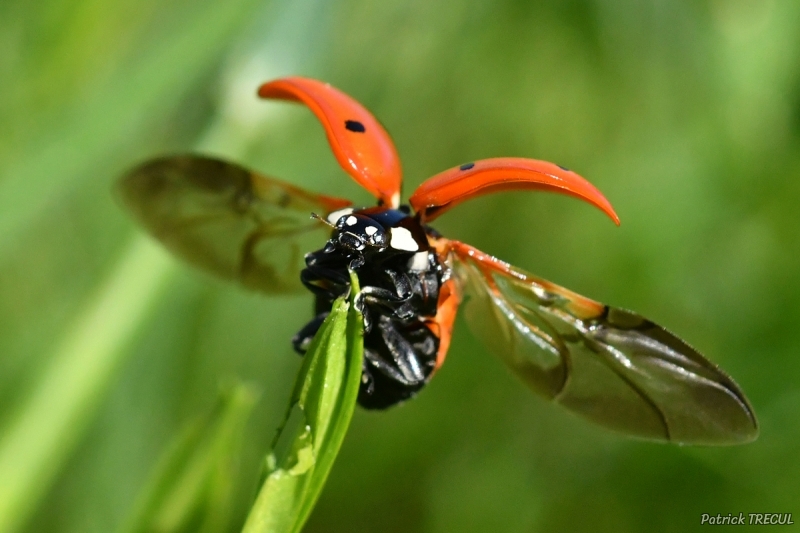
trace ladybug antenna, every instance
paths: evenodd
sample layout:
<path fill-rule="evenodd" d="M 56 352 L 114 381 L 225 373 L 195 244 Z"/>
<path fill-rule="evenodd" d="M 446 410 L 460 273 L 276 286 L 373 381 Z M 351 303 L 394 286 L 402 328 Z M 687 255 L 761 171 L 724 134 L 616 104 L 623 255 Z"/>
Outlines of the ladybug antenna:
<path fill-rule="evenodd" d="M 317 214 L 312 212 L 311 214 L 311 218 L 314 219 L 318 220 L 322 222 L 335 230 L 335 226 L 324 217 L 322 217 Z"/>

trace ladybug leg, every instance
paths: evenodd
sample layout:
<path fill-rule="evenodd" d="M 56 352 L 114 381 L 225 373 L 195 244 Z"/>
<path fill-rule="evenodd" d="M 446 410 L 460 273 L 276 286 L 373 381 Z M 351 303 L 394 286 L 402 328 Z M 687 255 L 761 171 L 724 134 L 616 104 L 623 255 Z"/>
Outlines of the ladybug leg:
<path fill-rule="evenodd" d="M 294 349 L 298 354 L 303 355 L 305 354 L 312 340 L 329 314 L 329 312 L 325 311 L 320 313 L 305 325 L 292 339 L 292 344 Z"/>
<path fill-rule="evenodd" d="M 423 324 L 407 324 L 385 315 L 380 317 L 376 326 L 365 338 L 365 354 L 362 373 L 362 382 L 360 387 L 358 401 L 361 406 L 368 409 L 385 409 L 414 396 L 428 381 L 434 370 L 439 339 Z"/>
<path fill-rule="evenodd" d="M 301 272 L 301 281 L 306 288 L 316 295 L 334 296 L 334 298 L 339 295 L 347 292 L 348 283 L 338 279 L 330 279 L 334 271 L 317 267 L 308 267 Z"/>
<path fill-rule="evenodd" d="M 414 306 L 409 301 L 414 295 L 411 282 L 406 274 L 399 274 L 391 270 L 387 270 L 386 273 L 391 279 L 394 286 L 394 291 L 379 287 L 373 286 L 367 286 L 362 288 L 361 292 L 356 298 L 356 304 L 361 311 L 365 308 L 365 303 L 370 305 L 379 306 L 400 319 L 410 319 L 414 317 L 416 313 Z"/>
<path fill-rule="evenodd" d="M 427 378 L 413 345 L 399 332 L 391 320 L 387 316 L 382 316 L 377 327 L 379 333 L 387 350 L 383 354 L 373 350 L 365 350 L 365 366 L 371 366 L 391 379 L 407 387 L 411 387 L 423 384 Z"/>
<path fill-rule="evenodd" d="M 306 258 L 307 266 L 300 274 L 301 281 L 310 291 L 316 295 L 323 295 L 328 297 L 332 300 L 348 291 L 349 287 L 349 277 L 339 269 L 329 267 L 316 259 L 316 254 L 309 254 Z"/>
<path fill-rule="evenodd" d="M 380 372 L 392 380 L 407 386 L 415 384 L 414 382 L 410 382 L 406 376 L 399 370 L 381 357 L 375 352 L 371 350 L 365 350 L 364 355 L 365 356 L 364 371 L 365 372 L 371 375 L 376 370 Z"/>
<path fill-rule="evenodd" d="M 413 294 L 412 285 L 407 275 L 401 273 L 399 274 L 393 270 L 387 270 L 386 273 L 391 279 L 394 285 L 397 296 L 402 300 L 408 300 Z"/>
<path fill-rule="evenodd" d="M 384 307 L 390 310 L 397 306 L 396 304 L 405 302 L 408 298 L 401 298 L 389 290 L 373 286 L 362 287 L 361 291 L 356 297 L 356 304 L 359 309 L 363 308 L 364 303 Z"/>
<path fill-rule="evenodd" d="M 361 292 L 356 295 L 354 304 L 357 310 L 362 314 L 364 319 L 365 333 L 369 333 L 372 329 L 372 318 L 373 310 L 370 308 L 388 308 L 391 313 L 391 304 L 398 298 L 391 291 L 378 287 L 372 286 L 362 287 Z M 383 315 L 385 311 L 381 309 L 375 309 L 374 311 L 378 316 Z"/>
<path fill-rule="evenodd" d="M 363 266 L 367 262 L 363 254 L 356 252 L 356 255 L 350 259 L 349 266 L 349 270 L 355 270 Z M 337 243 L 334 239 L 330 239 L 321 251 L 323 253 L 328 254 L 336 252 L 339 252 L 340 249 Z"/>
<path fill-rule="evenodd" d="M 366 261 L 363 255 L 358 255 L 350 261 L 349 266 L 349 270 L 357 270 L 365 265 Z"/>
<path fill-rule="evenodd" d="M 388 307 L 396 318 L 403 320 L 409 320 L 417 315 L 417 305 L 411 301 L 415 294 L 414 288 L 408 275 L 388 270 L 387 273 L 392 280 L 398 297 L 395 301 L 389 302 Z"/>

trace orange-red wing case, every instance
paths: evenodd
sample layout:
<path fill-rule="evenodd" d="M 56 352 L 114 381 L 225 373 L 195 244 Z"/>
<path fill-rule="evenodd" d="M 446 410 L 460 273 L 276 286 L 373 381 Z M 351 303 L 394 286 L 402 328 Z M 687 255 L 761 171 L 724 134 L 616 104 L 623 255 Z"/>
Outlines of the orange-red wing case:
<path fill-rule="evenodd" d="M 344 170 L 384 205 L 393 208 L 398 207 L 402 178 L 401 165 L 394 145 L 389 135 L 373 115 L 354 99 L 328 84 L 315 80 L 299 77 L 289 77 L 265 83 L 258 89 L 258 95 L 263 98 L 288 100 L 304 104 L 313 112 L 322 124 L 335 157 Z"/>

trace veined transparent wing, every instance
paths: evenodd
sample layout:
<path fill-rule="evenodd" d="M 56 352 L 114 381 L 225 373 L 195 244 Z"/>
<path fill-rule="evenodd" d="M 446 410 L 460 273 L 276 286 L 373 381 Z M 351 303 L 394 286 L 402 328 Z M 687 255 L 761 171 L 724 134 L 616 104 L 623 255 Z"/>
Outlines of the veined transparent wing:
<path fill-rule="evenodd" d="M 661 327 L 635 313 L 606 306 L 515 268 L 462 243 L 451 242 L 449 248 L 454 251 L 454 265 L 461 289 L 467 297 L 464 307 L 466 318 L 473 331 L 491 351 L 499 355 L 532 390 L 603 426 L 639 437 L 685 443 L 718 445 L 742 443 L 755 439 L 758 433 L 755 415 L 743 393 L 731 378 L 686 343 Z"/>
<path fill-rule="evenodd" d="M 310 216 L 313 211 L 322 215 L 349 205 L 350 201 L 309 193 L 299 188 L 259 174 L 232 163 L 212 158 L 192 155 L 178 155 L 149 161 L 132 170 L 118 182 L 118 192 L 121 200 L 138 222 L 177 256 L 206 271 L 226 279 L 237 281 L 248 288 L 268 293 L 285 292 L 300 288 L 299 276 L 305 253 L 321 246 L 325 241 L 330 228 Z"/>

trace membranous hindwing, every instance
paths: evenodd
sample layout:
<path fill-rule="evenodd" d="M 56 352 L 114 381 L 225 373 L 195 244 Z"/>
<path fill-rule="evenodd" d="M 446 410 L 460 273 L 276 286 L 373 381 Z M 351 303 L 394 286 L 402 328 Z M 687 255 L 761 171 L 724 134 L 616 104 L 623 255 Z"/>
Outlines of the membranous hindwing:
<path fill-rule="evenodd" d="M 490 351 L 495 353 L 507 364 L 536 392 L 547 398 L 553 398 L 563 389 L 568 373 L 565 356 L 566 347 L 553 326 L 534 314 L 518 310 L 510 300 L 505 297 L 491 276 L 487 277 L 477 264 L 464 261 L 455 261 L 457 279 L 467 299 L 462 303 L 462 311 L 472 331 Z"/>
<path fill-rule="evenodd" d="M 635 313 L 605 306 L 517 269 L 488 267 L 465 253 L 455 262 L 458 278 L 467 297 L 464 312 L 471 329 L 490 351 L 496 354 L 534 391 L 603 426 L 644 438 L 696 444 L 731 444 L 752 440 L 758 434 L 755 417 L 745 397 L 733 380 L 691 347 L 661 327 Z"/>
<path fill-rule="evenodd" d="M 132 170 L 119 181 L 117 191 L 123 203 L 138 221 L 173 253 L 190 263 L 212 274 L 241 283 L 245 287 L 267 293 L 278 293 L 302 288 L 299 277 L 305 253 L 325 242 L 330 228 L 309 215 L 313 212 L 328 212 L 350 205 L 349 201 L 310 193 L 286 183 L 258 174 L 238 165 L 209 157 L 181 155 L 152 160 Z"/>

